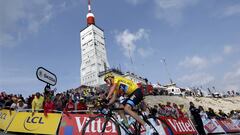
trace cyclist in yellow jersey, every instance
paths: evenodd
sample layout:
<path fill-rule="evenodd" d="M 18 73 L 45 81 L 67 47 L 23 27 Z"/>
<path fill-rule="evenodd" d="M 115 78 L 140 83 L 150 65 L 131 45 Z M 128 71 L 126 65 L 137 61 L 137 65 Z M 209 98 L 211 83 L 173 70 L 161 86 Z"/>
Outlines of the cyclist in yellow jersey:
<path fill-rule="evenodd" d="M 119 114 L 124 121 L 127 122 L 127 119 L 125 115 L 124 116 L 124 111 L 137 120 L 139 123 L 143 125 L 146 129 L 146 134 L 149 134 L 150 130 L 150 126 L 140 117 L 139 116 L 136 112 L 132 110 L 134 106 L 135 106 L 141 102 L 143 98 L 143 95 L 141 90 L 137 85 L 137 84 L 130 80 L 123 77 L 118 76 L 114 76 L 110 73 L 111 74 L 107 74 L 104 78 L 105 83 L 106 82 L 109 87 L 109 91 L 107 96 L 106 99 L 108 100 L 110 99 L 109 103 L 106 105 L 108 106 L 113 104 L 117 98 L 118 97 L 121 95 L 123 95 L 127 97 L 126 100 L 124 100 L 121 106 L 125 110 L 119 112 Z"/>

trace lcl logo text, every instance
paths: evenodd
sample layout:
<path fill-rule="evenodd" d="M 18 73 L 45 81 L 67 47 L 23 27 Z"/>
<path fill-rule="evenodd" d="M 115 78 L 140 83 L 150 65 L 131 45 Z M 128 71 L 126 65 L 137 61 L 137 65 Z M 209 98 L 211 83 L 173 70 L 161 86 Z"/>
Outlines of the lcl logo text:
<path fill-rule="evenodd" d="M 1 119 L 5 120 L 7 115 L 6 113 L 0 112 L 0 119 Z"/>
<path fill-rule="evenodd" d="M 33 118 L 29 117 L 28 117 L 26 121 L 26 123 L 31 123 L 36 124 L 36 123 L 40 124 L 44 124 L 43 119 L 42 121 L 42 117 L 31 117 Z"/>

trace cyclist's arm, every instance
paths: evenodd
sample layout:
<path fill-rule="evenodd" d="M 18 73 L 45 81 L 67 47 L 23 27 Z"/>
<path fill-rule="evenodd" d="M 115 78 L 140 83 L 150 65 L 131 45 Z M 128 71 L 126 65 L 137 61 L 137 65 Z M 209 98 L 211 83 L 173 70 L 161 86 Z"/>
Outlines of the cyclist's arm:
<path fill-rule="evenodd" d="M 114 92 L 112 97 L 107 105 L 108 106 L 112 105 L 115 101 L 117 97 L 117 93 L 115 92 Z"/>
<path fill-rule="evenodd" d="M 115 82 L 110 88 L 108 95 L 106 98 L 107 100 L 110 99 L 111 95 L 112 96 L 117 85 Z"/>

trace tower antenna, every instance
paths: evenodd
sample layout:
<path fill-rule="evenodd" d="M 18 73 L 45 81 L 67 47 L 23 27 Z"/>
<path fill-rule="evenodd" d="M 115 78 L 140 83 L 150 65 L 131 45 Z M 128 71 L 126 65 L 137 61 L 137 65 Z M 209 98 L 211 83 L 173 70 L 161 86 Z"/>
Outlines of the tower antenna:
<path fill-rule="evenodd" d="M 91 5 L 90 0 L 88 0 L 88 13 L 91 13 Z"/>

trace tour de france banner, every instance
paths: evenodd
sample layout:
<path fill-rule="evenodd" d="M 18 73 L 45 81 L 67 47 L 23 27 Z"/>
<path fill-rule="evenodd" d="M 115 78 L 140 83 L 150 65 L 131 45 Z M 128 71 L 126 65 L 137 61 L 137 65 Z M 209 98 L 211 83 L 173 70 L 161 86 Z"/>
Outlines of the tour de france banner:
<path fill-rule="evenodd" d="M 169 117 L 160 117 L 161 120 L 165 121 L 170 128 L 173 134 L 176 135 L 189 134 L 193 135 L 197 135 L 198 133 L 194 126 L 192 122 L 189 118 L 180 118 L 176 119 Z"/>
<path fill-rule="evenodd" d="M 225 132 L 229 133 L 240 132 L 240 130 L 239 126 L 234 123 L 231 119 L 223 119 L 221 120 L 217 120 L 218 122 L 225 131 Z"/>
<path fill-rule="evenodd" d="M 15 111 L 11 111 L 11 114 L 10 111 L 6 109 L 2 109 L 1 111 L 0 109 L 0 129 L 5 130 L 6 130 L 6 129 L 9 125 L 14 116 L 16 112 Z"/>
<path fill-rule="evenodd" d="M 18 112 L 7 130 L 7 131 L 16 132 L 30 133 L 39 134 L 56 134 L 61 117 L 61 114 L 55 113 L 48 113 L 48 117 L 44 116 L 44 113 L 35 113 L 32 117 L 32 112 Z"/>

